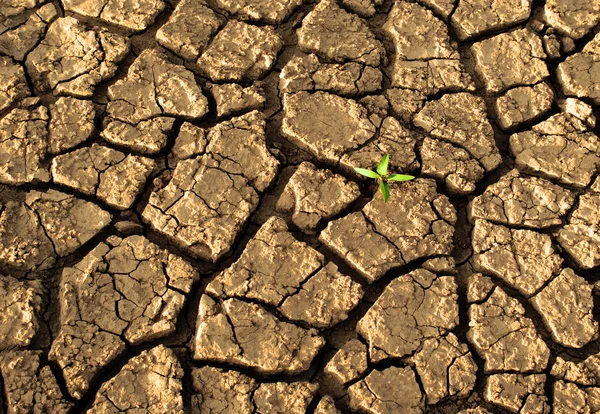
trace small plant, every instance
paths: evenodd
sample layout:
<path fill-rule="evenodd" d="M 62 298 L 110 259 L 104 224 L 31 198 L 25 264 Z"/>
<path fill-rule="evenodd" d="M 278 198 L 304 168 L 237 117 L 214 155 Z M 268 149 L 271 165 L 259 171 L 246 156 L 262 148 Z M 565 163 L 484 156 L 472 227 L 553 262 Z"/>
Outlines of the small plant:
<path fill-rule="evenodd" d="M 384 202 L 388 201 L 390 192 L 390 188 L 387 181 L 408 181 L 414 179 L 414 176 L 402 174 L 388 174 L 389 154 L 384 154 L 381 159 L 375 172 L 364 168 L 354 168 L 354 170 L 360 174 L 370 178 L 376 179 L 379 184 L 379 188 L 383 196 Z"/>

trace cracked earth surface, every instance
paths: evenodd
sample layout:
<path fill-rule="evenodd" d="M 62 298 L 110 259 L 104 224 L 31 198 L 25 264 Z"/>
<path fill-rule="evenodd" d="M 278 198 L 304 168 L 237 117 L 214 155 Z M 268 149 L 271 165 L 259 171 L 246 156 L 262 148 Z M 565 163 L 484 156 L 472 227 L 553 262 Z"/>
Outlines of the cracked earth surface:
<path fill-rule="evenodd" d="M 0 0 L 0 414 L 34 413 L 371 414 L 433 413 L 438 414 L 600 414 L 600 125 L 600 0 Z M 390 201 L 384 204 L 375 184 L 356 174 L 354 167 L 373 169 L 383 154 L 390 154 L 392 172 L 414 174 L 417 180 L 392 184 Z"/>

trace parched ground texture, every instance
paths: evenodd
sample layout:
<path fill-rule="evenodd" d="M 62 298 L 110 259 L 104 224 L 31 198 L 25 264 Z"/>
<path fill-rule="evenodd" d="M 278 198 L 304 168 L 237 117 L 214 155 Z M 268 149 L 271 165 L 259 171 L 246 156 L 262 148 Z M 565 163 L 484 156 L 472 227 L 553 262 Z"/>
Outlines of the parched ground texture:
<path fill-rule="evenodd" d="M 263 414 L 407 413 L 464 414 L 600 414 L 600 125 L 600 0 L 0 0 L 0 413 Z M 373 169 L 383 154 L 390 154 L 390 171 L 416 175 L 415 181 L 392 183 L 390 200 L 385 204 L 375 184 L 356 174 L 354 167 Z"/>

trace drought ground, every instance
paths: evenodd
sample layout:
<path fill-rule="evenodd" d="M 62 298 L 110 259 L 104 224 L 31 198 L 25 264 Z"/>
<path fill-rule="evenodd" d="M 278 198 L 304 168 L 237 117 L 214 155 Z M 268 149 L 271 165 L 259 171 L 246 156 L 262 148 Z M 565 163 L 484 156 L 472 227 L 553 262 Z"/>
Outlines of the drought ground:
<path fill-rule="evenodd" d="M 600 412 L 599 272 L 600 258 L 600 142 L 596 120 L 600 94 L 600 0 L 320 0 L 0 0 L 0 413 L 318 413 L 529 413 L 588 414 Z M 354 167 L 373 169 L 383 154 L 390 154 L 390 171 L 416 175 L 415 181 L 392 184 L 390 201 L 385 204 L 374 183 L 355 173 Z"/>

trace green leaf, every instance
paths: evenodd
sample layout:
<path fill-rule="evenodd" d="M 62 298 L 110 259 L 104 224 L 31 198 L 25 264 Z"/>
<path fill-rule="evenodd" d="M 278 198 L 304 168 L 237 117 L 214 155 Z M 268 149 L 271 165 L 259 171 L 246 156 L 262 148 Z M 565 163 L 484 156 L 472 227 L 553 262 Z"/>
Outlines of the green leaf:
<path fill-rule="evenodd" d="M 414 179 L 415 177 L 410 175 L 398 174 L 392 174 L 386 179 L 389 181 L 408 181 Z"/>
<path fill-rule="evenodd" d="M 377 167 L 377 171 L 380 175 L 385 176 L 388 172 L 389 156 L 388 154 L 384 154 L 381 159 Z"/>
<path fill-rule="evenodd" d="M 355 171 L 362 175 L 367 176 L 367 177 L 376 179 L 380 178 L 380 175 L 373 171 L 361 168 L 354 168 Z"/>
<path fill-rule="evenodd" d="M 390 193 L 390 189 L 388 184 L 382 181 L 379 182 L 379 186 L 381 193 L 382 193 L 384 202 L 388 203 L 387 202 L 389 198 Z"/>

